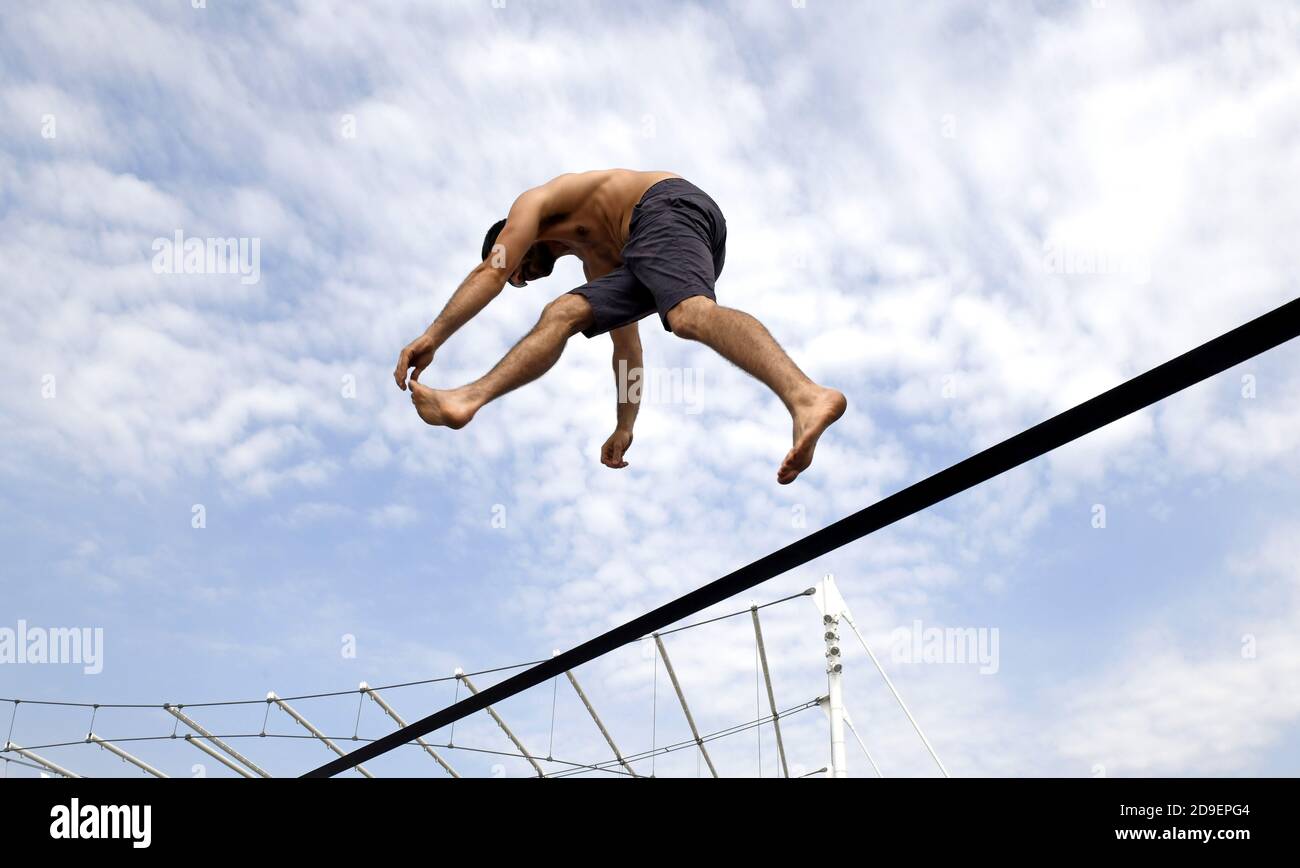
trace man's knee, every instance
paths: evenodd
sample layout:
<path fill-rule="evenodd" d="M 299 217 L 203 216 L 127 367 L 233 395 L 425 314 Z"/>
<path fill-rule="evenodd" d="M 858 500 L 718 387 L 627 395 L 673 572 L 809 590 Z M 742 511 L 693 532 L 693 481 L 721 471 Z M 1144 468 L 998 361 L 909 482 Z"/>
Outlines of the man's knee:
<path fill-rule="evenodd" d="M 594 320 L 594 314 L 589 301 L 581 295 L 573 293 L 565 293 L 547 304 L 543 311 L 541 321 L 547 323 L 552 323 L 564 326 L 572 335 L 592 326 Z"/>
<path fill-rule="evenodd" d="M 688 340 L 699 340 L 703 332 L 706 321 L 716 308 L 716 302 L 705 296 L 692 296 L 679 303 L 670 310 L 667 316 L 668 322 L 674 334 Z"/>

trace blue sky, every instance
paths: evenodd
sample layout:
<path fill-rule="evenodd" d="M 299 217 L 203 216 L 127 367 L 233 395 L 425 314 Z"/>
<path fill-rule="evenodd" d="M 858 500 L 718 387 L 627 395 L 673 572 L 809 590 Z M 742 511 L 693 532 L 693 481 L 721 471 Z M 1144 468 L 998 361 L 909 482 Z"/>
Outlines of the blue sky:
<path fill-rule="evenodd" d="M 27 4 L 7 13 L 0 48 L 0 261 L 7 298 L 0 398 L 0 625 L 103 628 L 103 672 L 71 664 L 0 664 L 0 697 L 85 703 L 186 703 L 349 690 L 541 659 L 693 588 L 1295 297 L 1300 169 L 1300 14 L 1287 2 L 852 3 L 829 0 L 630 4 L 508 1 L 248 4 Z M 1300 511 L 1296 506 L 1300 349 L 1288 345 L 937 508 L 756 589 L 758 602 L 801 591 L 828 571 L 954 775 L 1294 775 L 1300 758 Z M 644 325 L 647 366 L 698 377 L 698 407 L 668 400 L 643 407 L 626 471 L 602 468 L 597 452 L 614 423 L 608 340 L 575 340 L 545 380 L 505 397 L 459 433 L 425 428 L 390 378 L 397 352 L 426 325 L 475 262 L 483 232 L 521 191 L 563 172 L 616 166 L 677 171 L 711 193 L 728 216 L 729 249 L 718 300 L 758 316 L 809 374 L 846 392 L 851 410 L 822 443 L 813 470 L 787 489 L 771 481 L 788 444 L 788 419 L 775 397 L 703 348 Z M 753 633 L 744 617 L 667 640 L 702 730 L 715 731 L 756 717 Z M 636 646 L 580 669 L 583 686 L 627 753 L 687 735 L 653 655 Z M 566 259 L 551 280 L 507 292 L 441 350 L 425 382 L 455 386 L 484 372 L 581 273 Z M 849 646 L 847 706 L 886 775 L 930 775 L 936 770 L 861 653 Z M 531 690 L 500 709 L 531 750 L 586 763 L 608 758 L 598 735 L 565 685 Z M 794 706 L 825 692 L 819 618 L 806 599 L 763 610 L 779 705 Z M 258 240 L 259 277 L 156 272 L 153 243 L 175 235 Z M 907 662 L 894 653 L 917 620 L 926 627 L 998 630 L 997 673 L 961 661 Z M 84 737 L 90 709 L 0 704 L 15 743 L 34 746 Z M 329 734 L 380 736 L 390 725 L 355 695 L 293 704 Z M 772 734 L 745 733 L 710 748 L 724 775 L 775 774 Z M 253 740 L 247 753 L 275 774 L 298 774 L 331 756 L 318 742 Z M 827 763 L 826 722 L 814 708 L 786 722 L 791 762 L 809 772 Z M 171 734 L 172 720 L 158 709 L 100 709 L 94 727 L 105 738 Z M 130 750 L 172 775 L 229 773 L 185 744 L 143 741 Z M 136 773 L 104 752 L 80 744 L 40 752 L 84 775 Z M 446 705 L 453 688 L 442 683 L 384 693 L 408 719 Z M 260 704 L 195 713 L 213 731 L 258 733 L 267 709 Z M 526 775 L 525 762 L 465 750 L 449 757 L 464 775 Z M 509 751 L 497 727 L 481 714 L 457 727 L 457 744 Z M 402 751 L 371 764 L 376 774 L 443 774 L 429 758 Z M 658 774 L 696 775 L 697 757 L 686 750 L 655 760 Z M 302 733 L 273 710 L 268 732 Z"/>

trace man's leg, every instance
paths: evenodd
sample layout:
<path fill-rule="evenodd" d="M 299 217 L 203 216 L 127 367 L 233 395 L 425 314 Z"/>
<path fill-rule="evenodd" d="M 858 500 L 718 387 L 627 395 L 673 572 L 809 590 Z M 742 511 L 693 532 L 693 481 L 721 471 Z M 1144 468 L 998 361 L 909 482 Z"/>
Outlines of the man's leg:
<path fill-rule="evenodd" d="M 848 403 L 842 393 L 816 384 L 803 373 L 758 320 L 741 311 L 721 306 L 706 296 L 693 296 L 682 301 L 669 311 L 667 318 L 674 334 L 706 344 L 735 365 L 764 383 L 778 395 L 791 414 L 793 422 L 793 446 L 778 470 L 778 481 L 783 484 L 791 482 L 811 464 L 817 442 L 822 433 L 844 413 Z"/>
<path fill-rule="evenodd" d="M 565 294 L 548 304 L 534 328 L 511 349 L 501 361 L 479 380 L 453 390 L 436 390 L 411 382 L 411 398 L 422 419 L 428 423 L 458 429 L 468 423 L 482 406 L 494 399 L 541 376 L 558 361 L 569 338 L 592 325 L 594 319 L 591 304 L 581 295 Z"/>

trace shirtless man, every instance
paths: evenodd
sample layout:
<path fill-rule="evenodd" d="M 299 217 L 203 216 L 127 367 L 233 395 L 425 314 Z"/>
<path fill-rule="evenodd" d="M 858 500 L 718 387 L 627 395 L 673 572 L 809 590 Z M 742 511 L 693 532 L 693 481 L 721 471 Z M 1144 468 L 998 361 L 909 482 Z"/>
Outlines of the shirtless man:
<path fill-rule="evenodd" d="M 507 217 L 489 229 L 482 248 L 482 261 L 462 283 L 429 328 L 401 351 L 394 375 L 398 388 L 407 389 L 421 418 L 429 424 L 461 429 L 488 402 L 541 376 L 557 362 L 568 339 L 580 332 L 589 338 L 608 332 L 612 336 L 614 374 L 643 368 L 637 321 L 657 310 L 666 331 L 705 344 L 773 390 L 793 416 L 793 445 L 778 469 L 777 481 L 787 485 L 811 464 L 818 438 L 847 408 L 841 392 L 818 385 L 803 374 L 761 323 L 748 314 L 716 304 L 714 286 L 724 262 L 727 223 L 715 202 L 700 189 L 673 173 L 615 169 L 563 175 L 516 198 Z M 418 383 L 418 376 L 430 365 L 439 346 L 501 293 L 507 281 L 517 287 L 551 274 L 556 258 L 571 254 L 581 259 L 588 283 L 547 303 L 536 326 L 482 378 L 453 390 L 436 390 Z M 627 401 L 618 403 L 616 429 L 602 447 L 601 462 L 610 468 L 624 468 L 639 404 Z"/>

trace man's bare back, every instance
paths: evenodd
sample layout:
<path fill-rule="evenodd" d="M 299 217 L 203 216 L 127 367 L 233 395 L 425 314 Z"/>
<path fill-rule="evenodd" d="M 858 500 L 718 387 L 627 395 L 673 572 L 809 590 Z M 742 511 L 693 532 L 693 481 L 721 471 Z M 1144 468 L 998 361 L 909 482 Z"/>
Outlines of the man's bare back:
<path fill-rule="evenodd" d="M 627 242 L 634 209 L 649 188 L 663 180 L 681 177 L 671 172 L 611 169 L 561 175 L 547 184 L 547 193 L 561 210 L 541 220 L 536 241 L 561 243 L 583 262 L 587 279 L 602 276 L 622 264 L 622 251 Z"/>
<path fill-rule="evenodd" d="M 542 375 L 554 365 L 568 340 L 578 332 L 590 337 L 609 332 L 614 344 L 613 365 L 617 379 L 644 368 L 637 321 L 657 311 L 666 331 L 705 344 L 773 390 L 789 410 L 793 421 L 792 446 L 779 467 L 777 481 L 786 485 L 810 466 L 819 437 L 848 407 L 843 394 L 810 381 L 759 322 L 744 312 L 716 304 L 714 285 L 725 259 L 726 225 L 722 212 L 708 194 L 674 173 L 615 169 L 563 175 L 521 194 L 505 219 L 492 226 L 483 242 L 482 260 L 455 292 L 433 324 L 401 352 L 394 375 L 399 388 L 408 389 L 420 417 L 429 424 L 457 429 L 466 426 L 486 403 Z M 430 389 L 417 381 L 442 343 L 500 293 L 507 282 L 518 287 L 552 273 L 556 259 L 569 254 L 581 259 L 588 282 L 548 303 L 538 323 L 485 377 L 456 389 Z M 615 432 L 602 445 L 601 462 L 610 468 L 623 468 L 639 406 L 619 379 Z"/>

